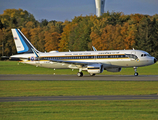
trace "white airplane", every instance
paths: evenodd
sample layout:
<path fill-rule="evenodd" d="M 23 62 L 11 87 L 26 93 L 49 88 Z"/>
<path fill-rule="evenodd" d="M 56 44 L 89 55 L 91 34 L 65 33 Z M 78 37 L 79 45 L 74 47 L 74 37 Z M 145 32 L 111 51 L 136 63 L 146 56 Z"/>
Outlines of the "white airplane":
<path fill-rule="evenodd" d="M 22 63 L 25 63 L 42 67 L 52 68 L 56 69 L 57 68 L 64 69 L 68 68 L 73 69 L 79 69 L 79 72 L 76 74 L 80 77 L 83 76 L 82 70 L 83 71 L 87 71 L 92 77 L 96 74 L 101 73 L 105 70 L 112 72 L 120 72 L 122 68 L 133 67 L 135 71 L 134 75 L 138 77 L 137 68 L 138 67 L 147 66 L 156 63 L 157 60 L 148 53 L 144 51 L 140 50 L 114 50 L 98 51 L 93 47 L 94 51 L 82 51 L 70 52 L 72 51 L 66 52 L 51 51 L 49 52 L 41 52 L 37 50 L 23 34 L 19 29 L 12 29 L 12 32 L 17 51 L 20 54 L 10 56 L 11 61 L 16 59 L 21 60 Z"/>

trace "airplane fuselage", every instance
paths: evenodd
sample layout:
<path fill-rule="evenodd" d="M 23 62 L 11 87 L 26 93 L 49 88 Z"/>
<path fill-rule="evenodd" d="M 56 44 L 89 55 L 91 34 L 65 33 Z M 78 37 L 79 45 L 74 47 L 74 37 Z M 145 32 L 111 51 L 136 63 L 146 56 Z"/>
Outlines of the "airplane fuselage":
<path fill-rule="evenodd" d="M 43 67 L 54 68 L 67 68 L 78 69 L 79 67 L 79 65 L 78 65 L 63 63 L 49 61 L 54 59 L 58 60 L 73 61 L 87 62 L 92 63 L 99 63 L 103 65 L 104 67 L 104 68 L 123 67 L 138 67 L 145 66 L 149 65 L 154 64 L 154 57 L 151 57 L 147 52 L 139 50 L 111 50 L 109 51 L 88 51 L 70 52 L 60 52 L 54 51 L 46 53 L 39 53 L 40 57 L 40 59 L 37 59 L 34 53 L 26 54 L 20 54 L 11 56 L 11 59 L 16 58 L 18 58 L 22 60 L 21 62 L 29 64 Z"/>

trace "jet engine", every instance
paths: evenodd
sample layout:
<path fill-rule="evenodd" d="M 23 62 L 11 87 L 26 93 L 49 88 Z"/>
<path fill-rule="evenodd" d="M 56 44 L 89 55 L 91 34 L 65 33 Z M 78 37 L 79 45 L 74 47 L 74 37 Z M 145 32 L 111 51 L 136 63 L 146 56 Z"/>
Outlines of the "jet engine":
<path fill-rule="evenodd" d="M 107 68 L 105 69 L 109 72 L 119 72 L 123 69 L 121 68 Z"/>
<path fill-rule="evenodd" d="M 87 68 L 87 72 L 91 74 L 93 74 L 102 73 L 104 69 L 102 64 L 90 64 L 92 65 L 88 65 Z"/>

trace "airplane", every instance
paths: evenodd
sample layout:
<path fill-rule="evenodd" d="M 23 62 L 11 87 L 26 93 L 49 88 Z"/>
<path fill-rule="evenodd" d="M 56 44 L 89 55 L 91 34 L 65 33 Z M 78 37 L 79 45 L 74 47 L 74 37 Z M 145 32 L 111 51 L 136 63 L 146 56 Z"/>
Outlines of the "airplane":
<path fill-rule="evenodd" d="M 22 63 L 43 67 L 57 69 L 78 69 L 79 71 L 76 75 L 80 77 L 84 76 L 82 71 L 87 71 L 91 76 L 95 76 L 97 74 L 101 73 L 105 70 L 109 71 L 110 72 L 120 72 L 122 68 L 133 67 L 135 72 L 134 75 L 138 77 L 137 67 L 139 67 L 151 65 L 157 62 L 157 59 L 146 52 L 141 50 L 134 50 L 136 49 L 130 50 L 107 50 L 99 51 L 94 47 L 93 46 L 93 51 L 77 51 L 73 52 L 69 50 L 69 52 L 57 52 L 59 51 L 42 52 L 38 51 L 25 36 L 19 29 L 11 29 L 18 54 L 10 56 L 11 61 L 12 60 L 21 60 Z"/>

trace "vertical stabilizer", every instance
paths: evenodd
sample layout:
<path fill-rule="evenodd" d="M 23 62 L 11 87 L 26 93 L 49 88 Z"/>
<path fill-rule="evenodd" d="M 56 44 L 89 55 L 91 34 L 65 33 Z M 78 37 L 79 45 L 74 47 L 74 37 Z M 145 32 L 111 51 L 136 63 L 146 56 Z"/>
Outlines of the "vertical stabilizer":
<path fill-rule="evenodd" d="M 14 41 L 16 46 L 17 52 L 18 53 L 33 53 L 32 49 L 33 49 L 37 52 L 39 52 L 30 42 L 23 34 L 19 29 L 11 29 L 12 31 Z"/>

